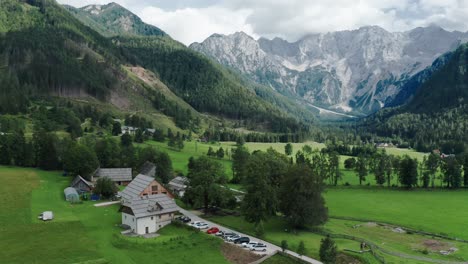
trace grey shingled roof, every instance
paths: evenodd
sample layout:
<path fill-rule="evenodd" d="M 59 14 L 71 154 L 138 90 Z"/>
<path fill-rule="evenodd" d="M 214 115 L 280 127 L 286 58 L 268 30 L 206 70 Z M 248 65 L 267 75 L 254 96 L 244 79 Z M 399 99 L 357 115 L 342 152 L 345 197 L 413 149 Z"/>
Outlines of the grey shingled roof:
<path fill-rule="evenodd" d="M 130 183 L 120 194 L 124 200 L 125 201 L 129 201 L 134 198 L 139 196 L 144 189 L 147 188 L 150 183 L 155 180 L 154 178 L 141 174 L 134 178 Z"/>
<path fill-rule="evenodd" d="M 169 186 L 174 189 L 179 190 L 185 190 L 189 181 L 188 178 L 179 176 L 169 182 Z"/>
<path fill-rule="evenodd" d="M 94 185 L 90 182 L 86 180 L 82 177 L 79 175 L 77 175 L 72 182 L 70 186 L 72 187 L 76 185 L 79 181 L 83 181 L 88 187 L 92 188 L 93 186 Z"/>
<path fill-rule="evenodd" d="M 156 165 L 154 163 L 147 161 L 141 166 L 139 173 L 146 175 L 148 175 L 149 174 L 151 170 L 156 168 Z"/>
<path fill-rule="evenodd" d="M 111 180 L 115 182 L 122 181 L 131 181 L 132 179 L 132 169 L 130 168 L 101 168 L 99 169 L 98 169 L 96 174 L 95 177 L 107 177 L 111 179 Z"/>
<path fill-rule="evenodd" d="M 132 211 L 135 217 L 139 218 L 170 213 L 178 211 L 178 208 L 174 200 L 173 200 L 166 195 L 162 194 L 158 194 L 156 195 L 151 195 L 143 197 L 137 197 L 132 200 L 131 204 L 127 205 Z"/>

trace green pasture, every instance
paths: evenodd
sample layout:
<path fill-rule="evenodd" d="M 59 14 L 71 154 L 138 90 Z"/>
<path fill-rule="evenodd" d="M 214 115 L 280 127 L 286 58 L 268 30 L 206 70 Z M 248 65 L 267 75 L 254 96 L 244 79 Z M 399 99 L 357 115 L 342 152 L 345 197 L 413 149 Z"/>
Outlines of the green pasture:
<path fill-rule="evenodd" d="M 86 263 L 90 264 L 107 263 L 197 263 L 228 263 L 220 251 L 222 241 L 201 233 L 195 233 L 184 228 L 169 226 L 162 229 L 159 237 L 151 239 L 133 238 L 126 238 L 119 234 L 121 230 L 118 226 L 121 220 L 117 205 L 106 207 L 95 207 L 93 202 L 72 205 L 66 202 L 63 197 L 63 189 L 71 179 L 54 172 L 46 172 L 33 169 L 6 167 L 0 167 L 0 178 L 3 182 L 0 186 L 0 239 L 0 262 L 12 264 L 19 263 L 45 263 L 49 264 L 62 263 Z M 47 222 L 43 222 L 37 219 L 37 215 L 46 209 L 54 212 L 55 220 Z"/>

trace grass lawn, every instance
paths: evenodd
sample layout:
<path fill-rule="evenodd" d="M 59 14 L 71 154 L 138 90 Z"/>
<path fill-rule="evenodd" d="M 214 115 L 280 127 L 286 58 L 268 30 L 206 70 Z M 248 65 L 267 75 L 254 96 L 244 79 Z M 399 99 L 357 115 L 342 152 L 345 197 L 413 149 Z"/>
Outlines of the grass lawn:
<path fill-rule="evenodd" d="M 391 148 L 385 148 L 387 154 L 392 154 L 398 156 L 408 155 L 409 156 L 412 158 L 415 158 L 419 160 L 417 161 L 422 161 L 424 156 L 430 155 L 427 153 L 418 152 L 412 149 Z"/>
<path fill-rule="evenodd" d="M 85 202 L 81 204 L 72 205 L 66 202 L 63 197 L 63 189 L 71 179 L 54 172 L 47 172 L 31 169 L 0 167 L 0 178 L 3 182 L 0 186 L 0 239 L 0 263 L 45 263 L 49 264 L 62 263 L 146 263 L 227 263 L 220 249 L 222 241 L 201 233 L 195 233 L 184 228 L 169 226 L 162 229 L 159 237 L 151 239 L 129 238 L 121 236 L 119 226 L 121 217 L 118 211 L 118 205 L 107 207 L 95 207 L 93 202 Z M 55 220 L 48 222 L 39 221 L 35 216 L 46 209 L 54 212 Z"/>
<path fill-rule="evenodd" d="M 334 189 L 330 187 L 325 194 L 327 204 L 330 216 L 349 217 L 391 223 L 435 233 L 445 234 L 455 237 L 462 238 L 468 240 L 468 230 L 466 227 L 466 219 L 468 219 L 468 192 L 462 190 L 456 191 L 448 191 L 440 190 L 434 191 L 418 190 L 410 191 L 373 188 L 352 189 L 340 188 Z"/>
<path fill-rule="evenodd" d="M 180 171 L 186 175 L 188 171 L 188 162 L 190 157 L 198 157 L 207 154 L 209 147 L 212 147 L 216 152 L 221 146 L 225 151 L 227 150 L 231 152 L 233 148 L 225 146 L 216 144 L 204 143 L 193 141 L 187 142 L 189 141 L 184 142 L 184 148 L 181 152 L 169 147 L 166 142 L 147 141 L 142 144 L 136 144 L 139 146 L 143 146 L 147 145 L 152 146 L 156 148 L 161 151 L 168 153 L 172 161 L 173 167 L 175 171 Z M 232 163 L 227 155 L 222 159 L 212 158 L 220 163 L 224 166 L 226 175 L 230 180 L 232 177 Z"/>
<path fill-rule="evenodd" d="M 285 145 L 288 143 L 264 143 L 250 142 L 246 142 L 245 145 L 249 150 L 251 152 L 258 150 L 262 151 L 266 151 L 267 149 L 272 148 L 278 152 L 280 153 L 284 153 L 285 151 Z M 302 143 L 291 143 L 293 147 L 293 157 L 297 151 L 301 149 L 302 149 L 303 146 L 308 145 L 313 149 L 321 149 L 325 147 L 325 144 L 310 141 Z M 234 142 L 221 142 L 222 147 L 234 148 L 236 147 L 236 143 Z"/>

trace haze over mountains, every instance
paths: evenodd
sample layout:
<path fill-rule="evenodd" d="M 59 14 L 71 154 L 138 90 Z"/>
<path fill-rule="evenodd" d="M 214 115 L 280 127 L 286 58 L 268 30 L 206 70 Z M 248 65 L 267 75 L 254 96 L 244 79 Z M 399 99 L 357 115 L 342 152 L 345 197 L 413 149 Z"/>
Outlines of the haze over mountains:
<path fill-rule="evenodd" d="M 263 38 L 256 40 L 241 31 L 230 36 L 215 34 L 201 43 L 193 43 L 190 48 L 203 53 L 223 64 L 245 74 L 255 81 L 291 97 L 298 97 L 313 105 L 339 111 L 370 114 L 386 106 L 404 103 L 401 97 L 394 104 L 393 100 L 403 91 L 405 99 L 411 97 L 418 87 L 410 87 L 425 80 L 420 74 L 417 82 L 411 78 L 424 70 L 429 71 L 433 62 L 445 53 L 455 50 L 459 45 L 468 41 L 468 34 L 460 32 L 449 32 L 437 26 L 432 26 L 399 33 L 392 33 L 376 26 L 367 26 L 357 30 L 308 35 L 294 43 L 278 38 L 271 40 Z M 442 66 L 445 60 L 440 60 L 436 67 Z"/>

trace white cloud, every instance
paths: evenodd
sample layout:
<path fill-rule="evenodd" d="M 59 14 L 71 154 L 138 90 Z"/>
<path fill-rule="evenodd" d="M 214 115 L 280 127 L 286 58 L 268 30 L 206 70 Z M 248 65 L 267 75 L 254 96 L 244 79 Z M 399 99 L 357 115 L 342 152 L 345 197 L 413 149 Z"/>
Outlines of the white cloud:
<path fill-rule="evenodd" d="M 194 6 L 195 0 L 179 0 L 165 3 L 161 7 L 161 0 L 145 0 L 141 1 L 123 0 L 115 0 L 120 4 L 128 8 L 137 14 L 146 22 L 159 27 L 167 32 L 174 38 L 186 44 L 203 41 L 207 37 L 214 33 L 228 34 L 238 31 L 243 31 L 255 37 L 262 36 L 271 38 L 277 36 L 293 41 L 309 33 L 325 32 L 358 28 L 367 25 L 378 25 L 390 31 L 402 31 L 409 30 L 415 27 L 436 24 L 450 30 L 468 31 L 468 0 L 361 0 L 357 1 L 341 0 L 221 0 L 198 0 L 198 6 Z M 101 4 L 111 2 L 107 0 L 58 0 L 63 3 L 82 6 L 86 4 L 96 3 Z"/>
<path fill-rule="evenodd" d="M 145 22 L 158 26 L 169 34 L 174 38 L 188 45 L 196 41 L 200 42 L 214 33 L 229 34 L 238 31 L 242 31 L 255 36 L 251 26 L 246 23 L 246 19 L 251 11 L 241 10 L 234 11 L 218 6 L 203 8 L 186 8 L 173 11 L 168 11 L 155 7 L 147 7 L 141 10 L 138 14 Z"/>

